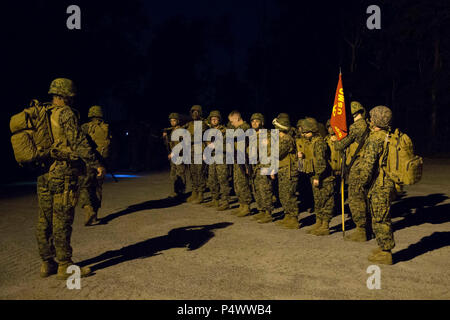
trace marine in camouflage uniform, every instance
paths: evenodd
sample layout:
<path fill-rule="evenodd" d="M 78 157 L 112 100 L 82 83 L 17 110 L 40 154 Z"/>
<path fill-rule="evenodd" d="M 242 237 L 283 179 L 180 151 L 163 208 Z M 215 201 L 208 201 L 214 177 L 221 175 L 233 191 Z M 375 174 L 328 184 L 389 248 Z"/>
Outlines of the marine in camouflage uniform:
<path fill-rule="evenodd" d="M 297 157 L 296 144 L 294 138 L 288 133 L 293 131 L 292 130 L 289 119 L 284 117 L 274 119 L 272 123 L 275 128 L 279 130 L 279 169 L 277 175 L 280 201 L 284 211 L 284 218 L 276 224 L 278 224 L 289 229 L 299 229 L 298 216 L 298 208 L 297 199 L 295 193 L 297 189 L 299 174 L 297 167 Z"/>
<path fill-rule="evenodd" d="M 340 176 L 342 167 L 342 152 L 337 150 L 336 148 L 336 144 L 332 141 L 332 137 L 336 135 L 332 128 L 330 122 L 330 118 L 326 123 L 326 128 L 328 133 L 324 139 L 328 146 L 330 150 L 330 158 L 329 163 L 335 176 Z"/>
<path fill-rule="evenodd" d="M 368 199 L 369 209 L 372 219 L 372 228 L 375 234 L 378 246 L 369 257 L 369 261 L 377 263 L 388 264 L 393 264 L 391 250 L 395 247 L 395 243 L 393 233 L 390 212 L 391 199 L 395 189 L 394 182 L 386 176 L 386 174 L 380 166 L 387 156 L 384 149 L 384 143 L 389 130 L 392 114 L 391 110 L 385 106 L 378 106 L 373 108 L 370 112 L 372 130 L 367 140 L 363 153 L 360 165 L 362 183 L 369 186 Z"/>
<path fill-rule="evenodd" d="M 269 175 L 265 174 L 261 174 L 261 170 L 267 167 L 267 165 L 260 164 L 261 156 L 259 156 L 257 164 L 251 164 L 251 183 L 253 195 L 256 202 L 258 213 L 252 217 L 260 223 L 265 223 L 273 220 L 272 216 L 273 206 L 272 198 L 273 196 L 272 181 Z M 260 113 L 254 113 L 250 119 L 252 128 L 256 130 L 257 154 L 259 154 L 260 142 L 259 134 L 262 132 L 259 130 L 264 128 L 264 116 Z M 267 140 L 265 140 L 267 151 L 267 156 L 270 157 L 270 136 L 267 132 Z"/>
<path fill-rule="evenodd" d="M 229 209 L 229 204 L 230 198 L 231 188 L 229 184 L 229 170 L 228 166 L 225 162 L 225 156 L 222 164 L 216 163 L 215 162 L 208 165 L 208 186 L 211 192 L 212 197 L 212 201 L 205 205 L 211 207 L 216 207 L 220 211 Z M 222 135 L 225 140 L 226 128 L 220 122 L 222 118 L 220 113 L 217 109 L 210 112 L 208 118 L 208 122 L 211 128 L 219 130 L 222 134 Z M 225 151 L 225 141 L 223 141 L 223 151 Z"/>
<path fill-rule="evenodd" d="M 206 187 L 206 168 L 202 160 L 202 164 L 194 164 L 194 149 L 195 144 L 194 137 L 194 121 L 202 121 L 202 138 L 204 132 L 208 127 L 206 121 L 201 118 L 202 114 L 202 107 L 199 105 L 195 105 L 191 107 L 190 113 L 192 118 L 192 120 L 182 127 L 186 129 L 191 133 L 191 163 L 189 166 L 189 170 L 192 186 L 192 195 L 188 197 L 187 201 L 192 203 L 199 204 L 203 201 L 204 192 Z M 197 142 L 201 144 L 202 153 L 204 146 L 203 142 Z"/>
<path fill-rule="evenodd" d="M 172 150 L 179 142 L 175 141 L 171 141 L 170 138 L 174 130 L 180 128 L 180 115 L 177 113 L 171 113 L 169 116 L 171 127 L 164 130 L 163 137 L 165 141 L 166 146 L 169 153 L 168 157 L 170 161 L 170 178 L 172 186 L 172 193 L 168 196 L 171 198 L 181 198 L 185 192 L 186 182 L 186 166 L 184 163 L 176 164 L 172 161 Z"/>
<path fill-rule="evenodd" d="M 97 168 L 99 175 L 104 177 L 105 171 L 98 161 L 78 123 L 78 117 L 70 106 L 75 95 L 75 89 L 72 81 L 64 78 L 57 78 L 50 85 L 49 94 L 53 94 L 53 100 L 50 109 L 52 114 L 50 120 L 54 141 L 48 161 L 44 164 L 44 170 L 37 180 L 37 188 L 39 207 L 39 213 L 36 231 L 37 242 L 40 256 L 43 261 L 41 268 L 41 277 L 46 277 L 56 272 L 55 255 L 58 264 L 57 279 L 66 279 L 70 276 L 66 272 L 68 267 L 73 264 L 72 259 L 72 249 L 70 242 L 74 217 L 74 209 L 78 199 L 79 189 L 78 177 L 88 166 Z M 85 276 L 91 273 L 89 267 L 82 267 L 80 276 Z"/>
<path fill-rule="evenodd" d="M 86 167 L 86 175 L 80 178 L 81 183 L 79 203 L 85 212 L 85 226 L 93 225 L 98 223 L 97 217 L 99 208 L 101 207 L 102 197 L 102 188 L 104 180 L 104 177 L 97 176 L 97 169 L 94 167 Z M 108 155 L 108 150 L 99 150 L 98 146 L 96 150 L 96 146 L 94 140 L 89 135 L 90 127 L 104 123 L 102 110 L 100 106 L 93 106 L 89 109 L 88 116 L 90 121 L 82 125 L 81 128 L 83 132 L 91 143 L 92 148 L 96 154 L 98 160 L 106 167 L 106 159 Z M 111 138 L 109 131 L 109 129 L 107 135 L 109 140 Z"/>
<path fill-rule="evenodd" d="M 330 119 L 328 119 L 326 123 L 326 129 L 328 133 L 324 140 L 327 144 L 330 151 L 330 157 L 329 162 L 332 172 L 336 179 L 335 184 L 334 200 L 335 204 L 340 203 L 339 195 L 340 193 L 342 167 L 343 156 L 341 151 L 336 150 L 335 144 L 332 139 L 335 135 L 335 133 L 331 126 Z"/>
<path fill-rule="evenodd" d="M 234 142 L 235 160 L 233 166 L 233 181 L 234 189 L 235 193 L 238 198 L 239 208 L 232 211 L 232 214 L 242 217 L 246 216 L 250 214 L 250 205 L 252 201 L 252 196 L 250 187 L 250 183 L 248 174 L 245 164 L 237 164 L 238 153 L 242 151 L 237 150 L 237 142 Z M 250 127 L 247 122 L 242 119 L 241 115 L 238 111 L 234 111 L 230 113 L 228 118 L 234 130 L 242 129 L 245 133 Z M 241 152 L 246 152 L 246 149 Z M 243 156 L 247 159 L 246 155 Z"/>
<path fill-rule="evenodd" d="M 303 132 L 302 125 L 306 119 L 299 119 L 297 123 L 297 132 L 295 142 L 296 140 L 296 146 L 298 157 L 298 161 L 299 181 L 298 185 L 299 195 L 301 200 L 300 207 L 300 212 L 307 210 L 309 212 L 313 211 L 314 202 L 312 188 L 310 182 L 310 178 L 305 174 L 304 169 L 304 160 L 299 156 L 301 153 L 305 153 L 305 147 L 307 146 L 308 140 L 303 136 Z"/>
<path fill-rule="evenodd" d="M 302 125 L 304 136 L 307 140 L 305 148 L 305 152 L 301 155 L 304 160 L 304 170 L 310 178 L 311 184 L 313 190 L 314 204 L 314 211 L 316 218 L 316 222 L 314 226 L 306 232 L 312 234 L 319 236 L 330 235 L 329 224 L 332 218 L 335 205 L 334 192 L 335 194 L 335 178 L 329 163 L 330 157 L 330 151 L 327 144 L 321 136 L 319 130 L 318 122 L 313 118 L 306 118 Z"/>
<path fill-rule="evenodd" d="M 353 221 L 356 226 L 356 230 L 344 238 L 347 240 L 358 241 L 362 242 L 367 240 L 367 204 L 366 206 L 367 191 L 361 183 L 361 170 L 359 166 L 361 160 L 360 156 L 361 152 L 353 155 L 360 143 L 364 145 L 369 129 L 365 117 L 365 108 L 358 102 L 354 100 L 351 104 L 351 111 L 355 122 L 349 126 L 349 133 L 346 137 L 339 141 L 335 138 L 333 140 L 337 151 L 343 151 L 347 148 L 346 157 L 346 165 L 348 166 L 352 158 L 355 158 L 353 165 L 349 168 L 348 183 L 348 201 Z"/>

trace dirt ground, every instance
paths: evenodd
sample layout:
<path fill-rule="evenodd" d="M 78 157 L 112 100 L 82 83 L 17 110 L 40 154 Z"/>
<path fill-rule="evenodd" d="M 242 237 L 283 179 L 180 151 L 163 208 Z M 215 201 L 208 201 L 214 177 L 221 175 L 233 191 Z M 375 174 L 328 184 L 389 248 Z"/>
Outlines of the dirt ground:
<path fill-rule="evenodd" d="M 381 290 L 368 290 L 367 283 L 369 262 L 366 257 L 376 245 L 375 240 L 364 243 L 345 242 L 342 238 L 340 215 L 332 219 L 333 234 L 329 236 L 321 237 L 306 234 L 305 229 L 295 230 L 282 229 L 273 223 L 260 225 L 249 217 L 239 218 L 231 215 L 229 211 L 219 212 L 201 205 L 174 202 L 165 199 L 170 190 L 167 172 L 140 174 L 135 177 L 120 178 L 119 184 L 108 179 L 104 187 L 104 202 L 100 214 L 103 224 L 95 227 L 83 227 L 81 209 L 77 207 L 72 239 L 74 262 L 79 265 L 89 265 L 96 273 L 81 280 L 81 289 L 68 290 L 65 281 L 57 280 L 55 276 L 44 279 L 39 278 L 40 261 L 34 233 L 37 216 L 37 199 L 33 186 L 9 186 L 0 199 L 0 299 L 423 299 L 450 299 L 450 159 L 425 159 L 423 179 L 419 184 L 405 188 L 408 194 L 393 204 L 392 211 L 396 245 L 393 251 L 395 264 L 391 266 L 381 266 Z M 303 212 L 299 218 L 308 225 L 314 221 L 308 212 Z"/>

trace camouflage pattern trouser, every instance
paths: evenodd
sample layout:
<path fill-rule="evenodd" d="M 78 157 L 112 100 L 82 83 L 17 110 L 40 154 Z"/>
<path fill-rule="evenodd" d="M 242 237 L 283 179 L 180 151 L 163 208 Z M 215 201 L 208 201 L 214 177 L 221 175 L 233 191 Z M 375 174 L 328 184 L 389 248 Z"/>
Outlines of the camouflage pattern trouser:
<path fill-rule="evenodd" d="M 237 196 L 240 204 L 245 204 L 250 205 L 252 198 L 249 180 L 246 174 L 243 172 L 242 165 L 237 164 L 233 164 L 233 179 L 234 189 Z"/>
<path fill-rule="evenodd" d="M 360 228 L 366 228 L 367 224 L 367 215 L 366 194 L 366 190 L 361 183 L 360 174 L 360 170 L 358 167 L 358 160 L 356 160 L 352 166 L 350 170 L 348 181 L 348 201 L 350 209 L 352 215 L 352 219 L 356 226 Z"/>
<path fill-rule="evenodd" d="M 316 214 L 316 218 L 319 218 L 320 220 L 330 222 L 332 218 L 335 205 L 335 200 L 334 196 L 335 190 L 335 182 L 334 177 L 329 177 L 320 182 L 319 186 L 315 188 L 313 181 L 313 177 L 311 177 L 311 183 L 313 191 L 314 203 L 314 213 Z"/>
<path fill-rule="evenodd" d="M 213 200 L 217 200 L 221 199 L 221 201 L 225 203 L 229 203 L 229 199 L 231 191 L 231 188 L 229 184 L 229 169 L 227 164 L 218 164 L 214 163 L 208 166 L 208 186 L 211 191 L 212 197 Z"/>
<path fill-rule="evenodd" d="M 260 175 L 260 169 L 256 169 L 254 173 L 252 184 L 254 197 L 259 211 L 266 211 L 273 212 L 273 207 L 272 198 L 273 196 L 272 181 L 269 175 Z"/>
<path fill-rule="evenodd" d="M 67 261 L 71 259 L 72 255 L 72 250 L 70 242 L 74 217 L 74 210 L 78 197 L 77 178 L 73 176 L 59 177 L 55 177 L 49 180 L 49 174 L 47 173 L 38 177 L 37 184 L 37 189 L 39 208 L 38 220 L 36 230 L 36 236 L 38 244 L 38 249 L 42 260 L 47 260 L 56 257 L 58 262 Z"/>
<path fill-rule="evenodd" d="M 279 168 L 278 175 L 278 180 L 279 198 L 282 206 L 284 210 L 285 214 L 290 214 L 298 217 L 298 208 L 297 199 L 295 193 L 297 189 L 299 178 L 298 171 L 292 171 L 289 165 L 285 167 Z"/>
<path fill-rule="evenodd" d="M 204 164 L 190 164 L 189 167 L 189 171 L 192 184 L 192 190 L 196 192 L 204 192 L 206 185 L 204 168 Z"/>
<path fill-rule="evenodd" d="M 104 178 L 97 178 L 97 169 L 93 170 L 88 170 L 88 172 L 85 176 L 81 176 L 80 179 L 81 184 L 80 188 L 79 203 L 82 208 L 89 205 L 93 208 L 96 213 L 101 206 L 102 198 L 102 189 Z"/>
<path fill-rule="evenodd" d="M 178 194 L 182 194 L 185 192 L 186 180 L 186 166 L 185 164 L 181 164 L 177 165 L 170 161 L 170 179 L 172 183 L 173 188 L 173 192 Z"/>
<path fill-rule="evenodd" d="M 368 198 L 369 208 L 372 219 L 372 226 L 377 242 L 378 246 L 384 250 L 390 250 L 395 247 L 395 243 L 393 233 L 390 212 L 391 198 L 395 189 L 393 182 L 385 178 L 384 185 L 380 185 L 376 183 L 369 189 Z"/>

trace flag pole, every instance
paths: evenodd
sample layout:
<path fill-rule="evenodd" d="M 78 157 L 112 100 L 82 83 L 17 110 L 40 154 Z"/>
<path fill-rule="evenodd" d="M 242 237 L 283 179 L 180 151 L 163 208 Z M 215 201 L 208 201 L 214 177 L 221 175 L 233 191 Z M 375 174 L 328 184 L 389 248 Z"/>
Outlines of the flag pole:
<path fill-rule="evenodd" d="M 341 162 L 341 208 L 342 215 L 341 213 L 342 226 L 343 238 L 345 238 L 345 216 L 344 209 L 345 205 L 344 192 L 344 171 L 345 161 L 344 156 L 345 158 L 344 152 L 342 153 Z M 341 65 L 339 68 L 339 72 L 340 76 L 342 75 L 341 70 Z"/>
<path fill-rule="evenodd" d="M 343 237 L 345 237 L 345 221 L 344 206 L 345 202 L 344 201 L 344 178 L 342 174 L 341 176 L 341 201 L 342 219 L 342 227 Z M 343 169 L 341 172 L 343 173 Z M 343 159 L 343 158 L 344 157 L 340 158 Z M 344 163 L 340 164 L 343 165 L 343 164 Z"/>

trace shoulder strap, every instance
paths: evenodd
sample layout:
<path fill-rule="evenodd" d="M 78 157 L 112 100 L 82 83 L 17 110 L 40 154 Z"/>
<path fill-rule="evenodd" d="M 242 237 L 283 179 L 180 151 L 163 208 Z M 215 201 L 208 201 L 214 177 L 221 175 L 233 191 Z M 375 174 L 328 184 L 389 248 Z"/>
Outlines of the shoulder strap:
<path fill-rule="evenodd" d="M 50 120 L 50 129 L 53 140 L 55 143 L 55 137 L 56 139 L 60 138 L 61 134 L 61 129 L 59 121 L 60 114 L 64 107 L 56 107 L 51 109 Z"/>
<path fill-rule="evenodd" d="M 370 130 L 371 129 L 367 126 L 359 142 L 358 141 L 358 146 L 350 162 L 350 163 L 347 167 L 348 170 L 351 170 L 350 169 L 354 163 L 360 151 L 361 150 L 368 135 Z"/>

